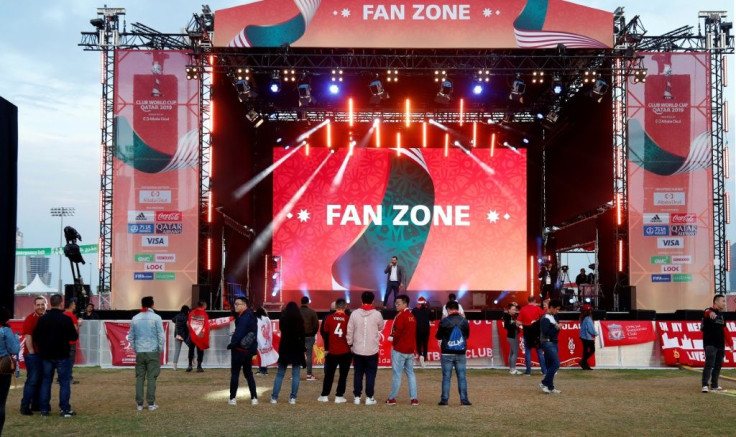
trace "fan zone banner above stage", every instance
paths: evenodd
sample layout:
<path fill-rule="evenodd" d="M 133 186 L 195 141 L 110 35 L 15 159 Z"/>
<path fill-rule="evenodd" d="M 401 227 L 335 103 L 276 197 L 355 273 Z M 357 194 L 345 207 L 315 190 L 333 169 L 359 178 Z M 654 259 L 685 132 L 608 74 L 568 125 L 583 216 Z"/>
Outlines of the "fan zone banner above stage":
<path fill-rule="evenodd" d="M 463 0 L 381 2 L 369 0 L 265 0 L 216 11 L 214 45 L 224 47 L 280 47 L 287 44 L 296 47 L 398 48 L 556 48 L 559 43 L 572 48 L 611 48 L 613 41 L 613 17 L 611 13 L 559 0 L 497 0 L 490 2 Z"/>
<path fill-rule="evenodd" d="M 628 130 L 629 146 L 628 169 L 630 282 L 636 289 L 636 308 L 669 311 L 684 308 L 697 308 L 709 305 L 713 294 L 713 231 L 710 97 L 709 92 L 709 59 L 707 54 L 692 54 L 655 53 L 644 55 L 644 66 L 649 72 L 645 83 L 628 83 Z"/>
<path fill-rule="evenodd" d="M 199 121 L 198 82 L 186 80 L 185 69 L 190 60 L 186 52 L 168 51 L 135 51 L 117 50 L 115 54 L 115 106 L 114 110 L 115 154 L 113 166 L 112 290 L 113 308 L 122 309 L 139 308 L 141 296 L 153 295 L 158 309 L 173 310 L 191 302 L 191 284 L 196 284 L 198 239 L 199 154 L 198 125 Z"/>
<path fill-rule="evenodd" d="M 409 291 L 470 290 L 526 290 L 526 242 L 527 228 L 526 205 L 526 150 L 500 149 L 492 159 L 486 149 L 466 153 L 453 148 L 445 158 L 443 149 L 402 149 L 400 157 L 394 149 L 356 148 L 352 157 L 346 147 L 332 152 L 325 148 L 312 148 L 308 156 L 301 150 L 275 148 L 274 162 L 286 158 L 274 171 L 273 196 L 274 223 L 273 254 L 282 256 L 283 290 L 386 290 L 386 276 L 384 270 L 393 255 L 398 255 Z M 326 295 L 324 305 L 335 299 Z"/>

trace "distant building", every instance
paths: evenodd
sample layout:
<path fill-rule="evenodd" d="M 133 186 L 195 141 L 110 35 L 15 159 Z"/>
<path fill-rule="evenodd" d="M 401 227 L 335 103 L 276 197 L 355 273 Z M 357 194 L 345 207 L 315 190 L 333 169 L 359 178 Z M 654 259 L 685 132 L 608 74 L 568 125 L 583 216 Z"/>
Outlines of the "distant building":
<path fill-rule="evenodd" d="M 17 256 L 15 259 L 15 267 L 14 284 L 26 284 L 31 281 L 24 281 L 25 257 Z M 23 233 L 16 227 L 16 248 L 23 248 Z"/>
<path fill-rule="evenodd" d="M 40 278 L 47 286 L 51 286 L 51 273 L 49 269 L 50 262 L 50 258 L 45 256 L 32 256 L 27 258 L 27 278 L 29 279 L 28 283 L 30 283 L 37 274 Z"/>

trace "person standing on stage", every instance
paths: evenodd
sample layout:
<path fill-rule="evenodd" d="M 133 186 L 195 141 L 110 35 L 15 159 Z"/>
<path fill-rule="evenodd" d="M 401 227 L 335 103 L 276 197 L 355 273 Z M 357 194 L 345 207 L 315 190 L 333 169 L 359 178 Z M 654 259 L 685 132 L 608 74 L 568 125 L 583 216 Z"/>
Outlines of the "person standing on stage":
<path fill-rule="evenodd" d="M 319 330 L 319 320 L 316 312 L 309 307 L 310 300 L 308 296 L 303 296 L 301 299 L 301 306 L 300 310 L 304 321 L 305 348 L 307 372 L 306 379 L 308 381 L 314 381 L 318 379 L 313 374 L 313 352 L 317 334 Z"/>
<path fill-rule="evenodd" d="M 354 370 L 354 385 L 353 389 L 354 399 L 354 404 L 359 405 L 361 401 L 361 397 L 363 386 L 363 377 L 365 376 L 366 405 L 375 405 L 374 390 L 378 364 L 378 354 L 380 345 L 381 335 L 384 325 L 383 317 L 373 306 L 375 296 L 373 292 L 366 291 L 361 294 L 362 306 L 351 314 L 348 324 L 347 335 L 347 341 L 351 348 L 353 354 Z"/>
<path fill-rule="evenodd" d="M 186 371 L 191 373 L 195 348 L 197 353 L 197 372 L 200 373 L 204 372 L 202 365 L 203 363 L 204 350 L 209 349 L 209 318 L 206 311 L 208 305 L 206 301 L 200 300 L 197 307 L 190 311 L 188 318 L 189 341 L 188 364 Z"/>
<path fill-rule="evenodd" d="M 466 317 L 463 309 L 461 305 L 457 301 L 457 297 L 454 293 L 450 293 L 448 296 L 448 303 L 453 302 L 457 303 L 458 308 L 458 312 L 462 317 Z M 448 316 L 448 314 L 447 303 L 443 308 L 442 317 L 444 318 Z"/>
<path fill-rule="evenodd" d="M 394 300 L 401 290 L 406 288 L 405 279 L 405 272 L 403 266 L 399 265 L 397 256 L 392 256 L 391 260 L 384 272 L 387 276 L 386 293 L 385 291 L 383 302 L 383 307 L 386 308 L 388 303 L 389 298 L 392 293 L 394 293 Z"/>
<path fill-rule="evenodd" d="M 50 413 L 51 388 L 54 378 L 54 371 L 58 376 L 60 386 L 59 395 L 59 405 L 61 417 L 69 418 L 76 414 L 72 409 L 70 403 L 71 389 L 70 384 L 71 380 L 70 343 L 78 339 L 78 334 L 72 320 L 62 312 L 63 297 L 59 294 L 54 294 L 50 299 L 51 309 L 39 319 L 33 334 L 38 346 L 43 365 L 43 376 L 40 401 L 41 415 L 47 417 Z"/>
<path fill-rule="evenodd" d="M 94 310 L 94 304 L 90 303 L 86 306 L 85 312 L 82 316 L 83 319 L 88 320 L 99 320 L 99 316 Z"/>
<path fill-rule="evenodd" d="M 396 397 L 400 388 L 402 376 L 402 371 L 407 374 L 410 402 L 411 406 L 418 406 L 417 384 L 414 372 L 414 351 L 416 347 L 416 320 L 409 309 L 409 297 L 403 294 L 395 297 L 395 305 L 398 313 L 394 319 L 391 332 L 389 339 L 393 346 L 391 355 L 393 375 L 391 392 L 386 400 L 386 404 L 392 406 L 396 406 Z"/>
<path fill-rule="evenodd" d="M 347 340 L 346 333 L 349 319 L 345 311 L 346 303 L 345 299 L 340 298 L 334 302 L 335 308 L 335 312 L 327 316 L 323 322 L 321 328 L 320 333 L 323 339 L 325 352 L 324 377 L 323 386 L 321 394 L 317 400 L 320 402 L 328 402 L 334 379 L 335 370 L 339 367 L 339 373 L 338 382 L 335 394 L 335 403 L 346 403 L 344 395 L 346 388 L 346 381 L 349 373 L 352 356 Z"/>
<path fill-rule="evenodd" d="M 510 349 L 508 360 L 509 360 L 509 373 L 513 375 L 518 375 L 522 373 L 516 369 L 517 358 L 519 351 L 519 345 L 518 336 L 521 324 L 517 319 L 519 307 L 515 302 L 511 302 L 508 306 L 503 315 L 503 323 Z"/>
<path fill-rule="evenodd" d="M 595 328 L 592 316 L 592 306 L 589 304 L 585 304 L 581 307 L 580 320 L 580 332 L 579 336 L 583 346 L 583 353 L 580 365 L 583 370 L 592 370 L 588 361 L 595 354 L 595 337 L 599 335 Z"/>
<path fill-rule="evenodd" d="M 709 381 L 710 383 L 710 391 L 717 392 L 725 392 L 726 390 L 719 386 L 718 380 L 725 353 L 725 344 L 726 326 L 723 314 L 726 305 L 725 296 L 722 294 L 716 294 L 713 299 L 713 306 L 705 310 L 702 321 L 703 343 L 705 351 L 705 363 L 702 376 L 702 392 L 707 393 L 709 390 Z"/>
<path fill-rule="evenodd" d="M 258 344 L 257 337 L 258 324 L 253 311 L 249 309 L 247 299 L 242 296 L 234 300 L 234 308 L 238 315 L 235 321 L 235 330 L 227 347 L 231 352 L 231 372 L 229 405 L 236 405 L 236 399 L 239 382 L 239 376 L 241 369 L 249 387 L 252 405 L 258 405 L 256 385 L 252 370 L 252 360 L 257 351 Z"/>
<path fill-rule="evenodd" d="M 46 313 L 46 306 L 47 302 L 45 297 L 39 296 L 34 299 L 34 311 L 25 318 L 21 333 L 25 339 L 23 347 L 23 351 L 27 374 L 27 378 L 24 385 L 22 398 L 20 406 L 20 411 L 22 415 L 33 415 L 33 411 L 40 411 L 40 395 L 43 370 L 42 361 L 38 352 L 37 340 L 33 337 L 33 333 L 40 317 Z"/>
<path fill-rule="evenodd" d="M 417 302 L 418 306 L 411 311 L 416 320 L 416 349 L 420 365 L 423 369 L 427 360 L 428 346 L 430 330 L 430 323 L 432 316 L 432 312 L 428 307 L 426 299 L 424 297 L 420 297 Z"/>
<path fill-rule="evenodd" d="M 547 312 L 540 321 L 540 340 L 542 348 L 544 351 L 544 357 L 546 364 L 546 369 L 545 376 L 540 384 L 540 387 L 544 393 L 551 394 L 560 394 L 561 392 L 554 387 L 554 377 L 560 366 L 558 351 L 558 336 L 560 328 L 559 320 L 557 315 L 562 303 L 558 300 L 551 300 Z"/>
<path fill-rule="evenodd" d="M 76 298 L 71 298 L 66 302 L 66 306 L 64 314 L 71 318 L 74 324 L 76 330 L 79 335 L 79 328 L 81 325 L 82 321 L 78 319 L 76 314 L 77 304 Z M 78 384 L 80 381 L 73 379 L 73 368 L 76 356 L 77 344 L 78 339 L 70 342 L 70 352 L 69 356 L 70 364 L 70 380 L 72 384 Z"/>
<path fill-rule="evenodd" d="M 160 358 L 165 346 L 165 341 L 162 318 L 153 311 L 154 303 L 153 297 L 147 296 L 141 299 L 142 310 L 132 318 L 128 338 L 131 348 L 136 352 L 136 397 L 137 407 L 139 411 L 143 410 L 144 392 L 144 383 L 147 379 L 146 398 L 149 410 L 154 411 L 160 407 L 155 403 L 156 381 L 160 373 Z"/>
<path fill-rule="evenodd" d="M 289 400 L 289 404 L 295 405 L 300 383 L 300 371 L 302 367 L 306 367 L 305 356 L 305 346 L 304 323 L 300 310 L 296 303 L 292 301 L 287 304 L 281 314 L 279 323 L 281 334 L 278 352 L 279 353 L 277 373 L 274 382 L 271 399 L 271 403 L 277 403 L 278 398 L 286 370 L 290 364 L 292 367 L 292 374 L 291 391 Z"/>
<path fill-rule="evenodd" d="M 578 303 L 582 302 L 583 296 L 582 289 L 582 285 L 588 283 L 588 277 L 586 273 L 584 268 L 580 268 L 580 272 L 576 277 L 575 282 L 577 286 L 578 290 Z"/>
<path fill-rule="evenodd" d="M 524 339 L 525 353 L 525 359 L 526 371 L 524 375 L 531 375 L 532 357 L 531 350 L 536 349 L 542 374 L 546 373 L 546 365 L 543 351 L 539 343 L 539 320 L 545 314 L 545 310 L 536 304 L 536 299 L 533 294 L 528 297 L 528 304 L 520 309 L 517 319 L 522 325 Z"/>
<path fill-rule="evenodd" d="M 452 372 L 454 367 L 458 382 L 458 390 L 462 406 L 471 406 L 467 392 L 466 367 L 466 360 L 467 340 L 469 336 L 469 323 L 459 312 L 458 302 L 451 301 L 447 303 L 448 316 L 441 321 L 435 337 L 440 340 L 442 376 L 442 392 L 439 406 L 447 406 L 448 404 Z"/>

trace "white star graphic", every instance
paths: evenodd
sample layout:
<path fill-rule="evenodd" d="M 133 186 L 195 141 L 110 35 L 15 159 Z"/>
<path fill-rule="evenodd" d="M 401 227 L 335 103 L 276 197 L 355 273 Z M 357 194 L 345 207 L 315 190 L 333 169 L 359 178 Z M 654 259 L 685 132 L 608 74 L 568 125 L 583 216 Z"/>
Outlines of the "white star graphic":
<path fill-rule="evenodd" d="M 491 210 L 487 215 L 487 220 L 491 223 L 495 223 L 497 222 L 499 218 L 499 214 L 495 211 Z"/>
<path fill-rule="evenodd" d="M 350 10 L 348 8 L 344 8 L 343 10 L 342 8 L 341 14 L 343 18 L 348 18 L 350 15 Z"/>
<path fill-rule="evenodd" d="M 500 10 L 496 10 L 496 15 L 500 15 L 501 13 L 501 11 Z"/>
<path fill-rule="evenodd" d="M 483 16 L 487 18 L 491 16 L 492 14 L 492 10 L 489 8 L 485 8 L 482 13 L 483 13 Z"/>
<path fill-rule="evenodd" d="M 338 15 L 338 11 L 337 10 L 333 10 L 333 15 L 336 16 Z"/>
<path fill-rule="evenodd" d="M 507 213 L 502 217 L 506 220 L 508 220 L 512 217 Z"/>
<path fill-rule="evenodd" d="M 297 217 L 300 221 L 301 222 L 306 222 L 308 221 L 310 217 L 310 213 L 305 209 L 301 209 L 298 214 L 297 212 Z"/>

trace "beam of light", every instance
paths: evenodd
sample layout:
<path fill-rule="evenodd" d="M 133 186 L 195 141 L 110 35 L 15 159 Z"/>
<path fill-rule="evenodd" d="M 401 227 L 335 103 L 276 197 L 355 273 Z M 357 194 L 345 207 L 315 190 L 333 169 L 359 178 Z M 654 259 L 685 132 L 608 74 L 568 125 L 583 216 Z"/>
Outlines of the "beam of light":
<path fill-rule="evenodd" d="M 348 156 L 352 156 L 354 152 L 354 147 L 356 143 L 355 141 L 350 141 L 348 147 L 349 145 L 349 149 Z"/>
<path fill-rule="evenodd" d="M 303 142 L 270 166 L 262 171 L 245 184 L 234 191 L 233 194 L 236 200 L 238 200 L 246 194 L 255 186 L 268 176 L 270 174 L 279 166 L 306 144 L 306 141 Z"/>
<path fill-rule="evenodd" d="M 309 143 L 305 141 L 305 156 L 309 156 L 310 152 L 310 147 Z"/>
<path fill-rule="evenodd" d="M 247 261 L 250 257 L 260 256 L 261 253 L 271 241 L 274 231 L 282 225 L 287 216 L 304 194 L 317 175 L 333 155 L 332 153 L 329 153 L 306 181 L 279 212 L 263 231 L 257 236 L 251 245 L 246 254 L 240 257 L 235 266 L 235 273 L 241 272 Z"/>
<path fill-rule="evenodd" d="M 496 140 L 496 134 L 495 132 L 491 134 L 490 145 L 490 154 L 491 158 L 494 156 Z"/>
<path fill-rule="evenodd" d="M 331 120 L 327 119 L 322 122 L 314 127 L 303 133 L 298 137 L 297 136 L 296 142 L 299 143 L 304 140 L 308 138 L 313 134 L 320 129 L 325 126 L 330 126 L 330 121 Z M 329 133 L 328 136 L 329 138 Z"/>
<path fill-rule="evenodd" d="M 446 133 L 445 139 L 444 150 L 444 157 L 448 157 L 449 151 L 449 133 Z"/>
<path fill-rule="evenodd" d="M 459 125 L 462 126 L 463 126 L 464 107 L 464 99 L 460 99 L 459 118 Z"/>
<path fill-rule="evenodd" d="M 353 128 L 354 122 L 353 101 L 353 99 L 351 98 L 349 98 L 348 104 L 349 120 L 349 126 Z"/>
<path fill-rule="evenodd" d="M 623 272 L 624 267 L 623 264 L 623 240 L 618 240 L 618 272 Z"/>
<path fill-rule="evenodd" d="M 409 128 L 411 121 L 411 116 L 410 99 L 407 98 L 405 101 L 405 126 Z"/>
<path fill-rule="evenodd" d="M 426 148 L 427 146 L 427 122 L 425 121 L 426 122 L 422 122 L 422 142 L 423 148 Z"/>
<path fill-rule="evenodd" d="M 473 155 L 470 150 L 462 145 L 459 141 L 455 141 L 454 145 L 462 150 L 474 161 L 489 175 L 494 175 L 495 171 L 489 165 L 482 161 L 476 156 Z"/>
<path fill-rule="evenodd" d="M 472 143 L 472 147 L 475 148 L 477 144 L 477 122 L 473 122 L 473 132 Z"/>
<path fill-rule="evenodd" d="M 375 119 L 373 125 L 375 132 L 375 147 L 380 149 L 381 145 L 380 126 L 380 121 L 379 119 Z"/>
<path fill-rule="evenodd" d="M 331 126 L 331 124 L 329 124 L 329 118 L 328 120 L 327 119 L 328 123 L 326 130 L 326 136 L 327 138 L 326 143 L 326 147 L 331 149 L 332 145 Z"/>
<path fill-rule="evenodd" d="M 401 133 L 399 132 L 397 132 L 396 139 L 396 146 L 397 156 L 400 156 L 401 154 Z"/>
<path fill-rule="evenodd" d="M 534 255 L 530 256 L 529 273 L 529 285 L 530 295 L 533 296 L 535 295 L 534 290 L 534 278 L 535 274 L 534 261 Z"/>
<path fill-rule="evenodd" d="M 622 206 L 621 204 L 622 200 L 621 195 L 620 193 L 616 193 L 616 208 L 617 220 L 617 224 L 619 227 L 622 223 Z"/>
<path fill-rule="evenodd" d="M 348 153 L 345 157 L 342 163 L 331 184 L 329 194 L 333 194 L 341 184 L 343 177 L 350 159 L 350 155 Z"/>
<path fill-rule="evenodd" d="M 522 154 L 521 153 L 517 148 L 506 141 L 504 141 L 503 146 L 507 148 L 512 151 L 518 155 Z"/>
<path fill-rule="evenodd" d="M 212 223 L 212 214 L 213 204 L 212 193 L 211 189 L 208 193 L 207 206 L 207 223 Z"/>

